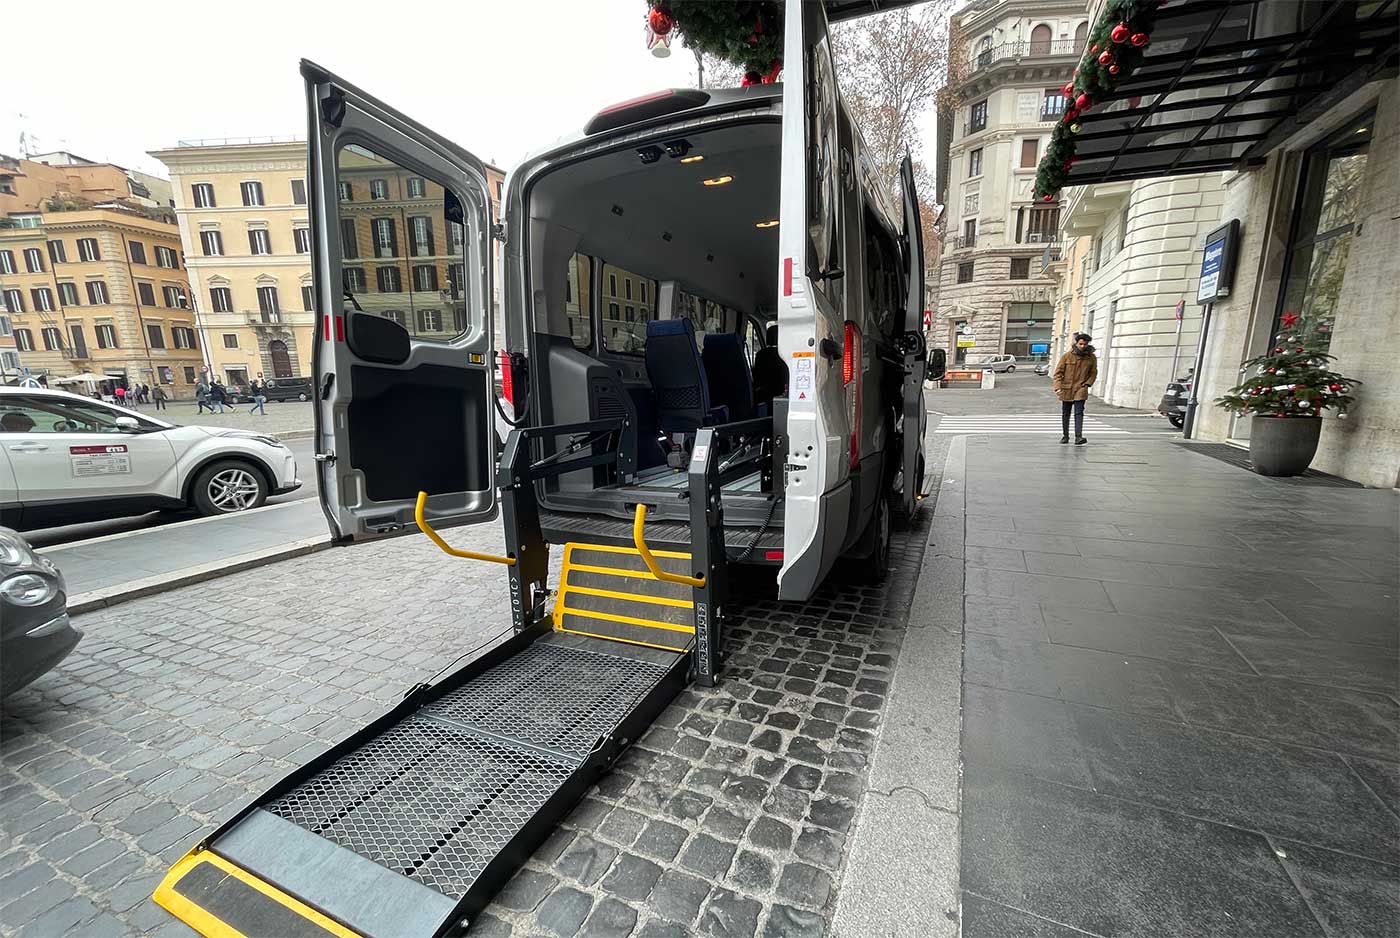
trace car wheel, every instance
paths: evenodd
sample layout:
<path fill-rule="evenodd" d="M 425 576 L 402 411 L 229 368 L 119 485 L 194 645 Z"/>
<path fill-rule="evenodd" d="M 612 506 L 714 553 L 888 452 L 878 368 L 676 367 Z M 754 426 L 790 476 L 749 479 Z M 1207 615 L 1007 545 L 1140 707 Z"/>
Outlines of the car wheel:
<path fill-rule="evenodd" d="M 1006 370 L 1007 373 L 1014 373 L 1016 369 L 1014 365 L 1009 365 Z"/>
<path fill-rule="evenodd" d="M 1184 415 L 1178 414 L 1169 414 L 1167 417 L 1172 426 L 1178 429 L 1184 428 Z"/>
<path fill-rule="evenodd" d="M 869 523 L 874 527 L 873 536 L 874 542 L 871 554 L 859 562 L 859 578 L 869 584 L 879 584 L 888 576 L 891 544 L 891 518 L 890 499 L 886 497 L 879 497 L 875 514 Z"/>
<path fill-rule="evenodd" d="M 309 396 L 304 392 L 303 392 L 298 395 L 298 401 L 305 402 L 309 400 Z"/>
<path fill-rule="evenodd" d="M 218 515 L 236 513 L 261 506 L 266 500 L 268 493 L 268 485 L 261 473 L 246 463 L 232 460 L 214 462 L 202 470 L 195 481 L 192 501 L 197 510 L 204 515 Z"/>

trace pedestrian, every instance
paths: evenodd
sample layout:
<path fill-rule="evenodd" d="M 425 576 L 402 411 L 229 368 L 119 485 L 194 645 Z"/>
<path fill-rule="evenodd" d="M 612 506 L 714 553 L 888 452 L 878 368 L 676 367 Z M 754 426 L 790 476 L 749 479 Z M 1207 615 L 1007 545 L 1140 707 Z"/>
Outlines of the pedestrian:
<path fill-rule="evenodd" d="M 225 411 L 226 391 L 223 385 L 215 378 L 211 383 L 210 391 L 211 411 L 222 415 Z"/>
<path fill-rule="evenodd" d="M 154 401 L 156 410 L 165 410 L 167 397 L 166 393 L 163 387 L 158 384 L 151 392 L 152 401 Z"/>
<path fill-rule="evenodd" d="M 249 414 L 258 412 L 265 416 L 266 386 L 262 373 L 258 373 L 256 378 L 250 383 L 250 394 L 254 405 L 250 409 Z"/>
<path fill-rule="evenodd" d="M 1062 433 L 1061 444 L 1069 443 L 1070 414 L 1074 414 L 1075 445 L 1084 445 L 1087 441 L 1083 434 L 1084 410 L 1089 388 L 1097 378 L 1097 359 L 1088 333 L 1076 333 L 1070 350 L 1061 357 L 1053 372 L 1053 388 L 1062 404 Z"/>
<path fill-rule="evenodd" d="M 149 385 L 143 382 L 141 386 L 140 399 L 142 403 L 150 403 L 150 397 L 151 389 Z"/>
<path fill-rule="evenodd" d="M 198 409 L 197 414 L 203 414 L 207 406 L 211 414 L 214 410 L 210 404 L 210 386 L 202 378 L 197 382 L 195 390 Z"/>
<path fill-rule="evenodd" d="M 125 406 L 126 390 L 123 385 L 118 384 L 115 388 L 113 393 L 116 399 L 116 403 L 120 406 Z"/>

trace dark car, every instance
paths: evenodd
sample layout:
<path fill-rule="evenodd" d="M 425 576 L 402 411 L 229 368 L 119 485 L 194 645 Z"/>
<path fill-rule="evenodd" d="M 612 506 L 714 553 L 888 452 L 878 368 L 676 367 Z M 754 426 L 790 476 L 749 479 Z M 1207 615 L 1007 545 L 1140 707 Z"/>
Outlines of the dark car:
<path fill-rule="evenodd" d="M 266 398 L 269 402 L 294 400 L 307 401 L 311 399 L 313 386 L 311 377 L 291 377 L 283 378 L 267 379 L 265 392 Z"/>
<path fill-rule="evenodd" d="M 1158 408 L 1158 412 L 1166 416 L 1172 425 L 1177 428 L 1183 428 L 1187 404 L 1190 398 L 1193 381 L 1193 369 L 1188 371 L 1186 375 L 1178 378 L 1168 384 Z"/>
<path fill-rule="evenodd" d="M 20 535 L 11 529 L 0 527 L 0 697 L 8 696 L 24 687 L 59 664 L 77 645 L 83 633 L 71 624 L 66 605 L 66 587 L 62 576 L 51 561 L 38 555 Z"/>
<path fill-rule="evenodd" d="M 1050 373 L 1051 365 L 1049 361 L 1043 361 L 1036 363 L 1034 369 L 1034 374 L 1038 376 L 1046 376 Z"/>

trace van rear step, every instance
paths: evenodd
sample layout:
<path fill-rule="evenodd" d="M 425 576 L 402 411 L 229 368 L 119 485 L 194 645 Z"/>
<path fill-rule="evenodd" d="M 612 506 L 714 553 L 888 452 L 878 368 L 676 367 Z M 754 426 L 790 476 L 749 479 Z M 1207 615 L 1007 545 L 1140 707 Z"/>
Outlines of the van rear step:
<path fill-rule="evenodd" d="M 288 777 L 174 865 L 154 896 L 158 903 L 204 934 L 386 936 L 460 933 L 629 743 L 636 739 L 686 684 L 690 655 L 547 631 L 546 622 L 518 634 L 433 687 L 419 687 L 389 713 Z"/>
<path fill-rule="evenodd" d="M 587 540 L 595 543 L 629 546 L 633 543 L 633 521 L 588 515 L 541 510 L 539 516 L 541 531 L 546 541 L 555 545 L 575 540 Z M 783 551 L 782 508 L 775 513 L 769 526 L 754 540 L 760 529 L 756 527 L 737 527 L 727 522 L 724 527 L 726 554 L 730 560 L 737 560 L 747 552 L 746 561 L 760 563 L 766 560 L 780 564 L 781 558 L 767 558 L 765 553 Z M 691 547 L 691 528 L 688 522 L 647 519 L 646 541 L 652 548 L 673 551 L 689 551 Z"/>

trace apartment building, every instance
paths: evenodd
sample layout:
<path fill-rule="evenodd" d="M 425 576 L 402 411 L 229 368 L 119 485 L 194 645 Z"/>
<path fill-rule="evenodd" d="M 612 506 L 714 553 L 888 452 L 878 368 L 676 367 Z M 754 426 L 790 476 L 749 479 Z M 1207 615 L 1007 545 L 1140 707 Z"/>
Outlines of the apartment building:
<path fill-rule="evenodd" d="M 186 248 L 199 323 L 206 340 L 208 367 L 225 382 L 243 384 L 260 372 L 267 378 L 309 375 L 316 313 L 310 261 L 311 236 L 306 187 L 306 143 L 296 139 L 242 139 L 187 142 L 150 153 L 170 169 L 180 230 Z M 449 338 L 460 332 L 471 298 L 464 293 L 462 226 L 450 220 L 443 187 L 367 150 L 353 147 L 341 151 L 342 175 L 338 201 L 346 288 L 362 307 L 398 321 L 416 335 Z M 488 166 L 492 186 L 499 200 L 504 174 Z M 499 245 L 494 243 L 499 272 Z"/>
<path fill-rule="evenodd" d="M 174 398 L 192 397 L 201 358 L 177 226 L 143 209 L 112 203 L 100 208 L 42 212 L 36 226 L 0 228 L 0 293 L 22 374 L 56 386 L 79 374 L 103 375 L 110 382 L 162 384 Z"/>
<path fill-rule="evenodd" d="M 0 217 L 6 218 L 11 225 L 38 224 L 38 218 L 54 198 L 66 208 L 90 207 L 111 202 L 154 208 L 171 208 L 171 188 L 168 180 L 108 163 L 99 163 L 62 151 L 23 158 L 17 158 L 0 154 Z"/>
<path fill-rule="evenodd" d="M 1027 360 L 1049 356 L 1053 312 L 1051 297 L 1052 280 L 1043 270 L 1060 249 L 1060 206 L 1036 201 L 1032 194 L 1037 163 L 1066 104 L 1062 91 L 1082 50 L 1089 23 L 1084 4 L 1059 0 L 980 0 L 965 7 L 950 19 L 950 38 L 968 67 L 950 80 L 954 100 L 952 125 L 940 134 L 940 201 L 945 204 L 943 251 L 930 345 L 947 349 L 951 361 L 963 362 L 970 356 L 1009 353 Z"/>

